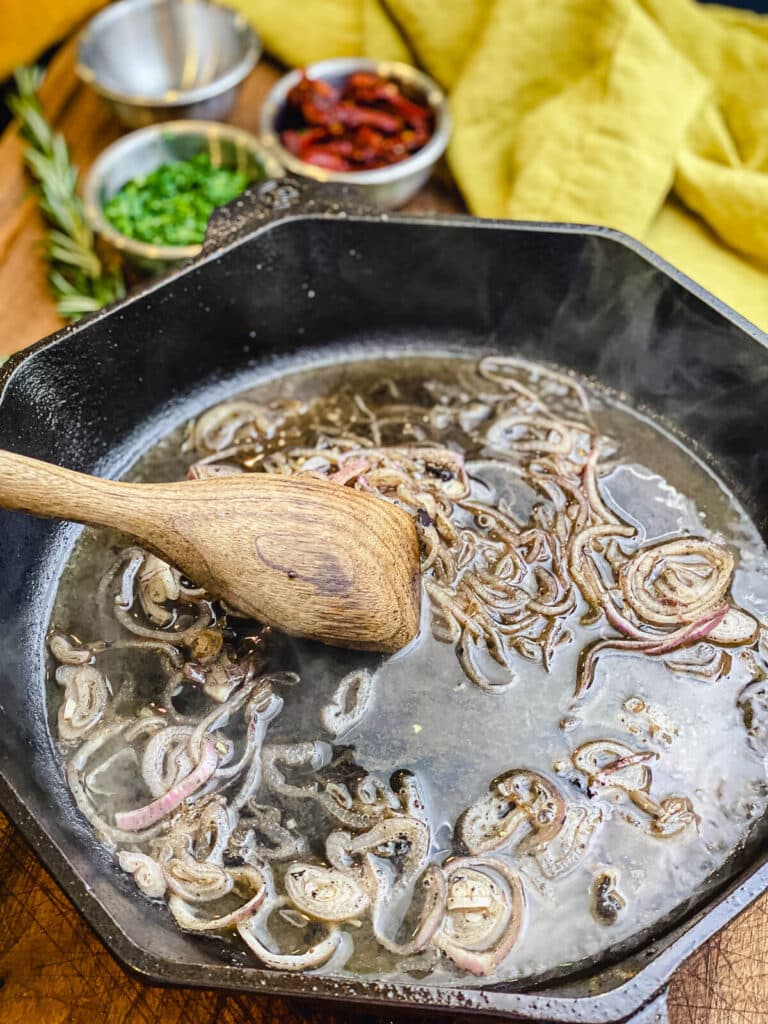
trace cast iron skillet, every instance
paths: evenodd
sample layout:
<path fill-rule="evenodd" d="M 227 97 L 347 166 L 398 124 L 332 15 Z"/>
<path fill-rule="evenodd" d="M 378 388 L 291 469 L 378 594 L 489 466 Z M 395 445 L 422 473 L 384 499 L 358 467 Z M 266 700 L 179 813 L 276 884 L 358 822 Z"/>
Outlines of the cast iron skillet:
<path fill-rule="evenodd" d="M 589 227 L 376 215 L 357 212 L 295 181 L 270 182 L 227 207 L 212 226 L 205 252 L 198 261 L 105 312 L 60 332 L 13 358 L 0 375 L 0 446 L 81 470 L 113 476 L 124 472 L 143 449 L 179 422 L 252 381 L 266 366 L 288 359 L 293 367 L 328 345 L 342 358 L 366 345 L 413 342 L 497 348 L 559 363 L 618 388 L 700 446 L 764 529 L 768 498 L 768 450 L 763 415 L 768 405 L 767 337 L 637 243 L 615 232 Z M 76 527 L 0 512 L 0 801 L 91 925 L 121 960 L 150 979 L 185 985 L 213 986 L 516 1016 L 532 1020 L 597 1022 L 665 1019 L 665 987 L 672 972 L 689 954 L 768 887 L 768 867 L 757 838 L 732 861 L 715 886 L 634 948 L 619 951 L 611 964 L 574 975 L 538 979 L 522 992 L 507 984 L 460 990 L 336 981 L 263 971 L 222 940 L 193 937 L 177 930 L 163 910 L 137 897 L 132 880 L 115 867 L 78 813 L 63 780 L 50 735 L 46 707 L 45 634 L 57 581 L 77 533 Z"/>

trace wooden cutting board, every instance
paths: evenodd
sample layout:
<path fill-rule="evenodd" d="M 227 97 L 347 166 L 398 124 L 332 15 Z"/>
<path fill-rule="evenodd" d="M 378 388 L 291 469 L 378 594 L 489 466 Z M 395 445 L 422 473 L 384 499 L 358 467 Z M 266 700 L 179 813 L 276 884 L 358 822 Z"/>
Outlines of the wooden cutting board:
<path fill-rule="evenodd" d="M 424 1024 L 426 1016 L 333 1007 L 277 998 L 149 986 L 127 972 L 106 951 L 7 819 L 0 813 L 0 1024 L 295 1024 Z M 699 952 L 674 978 L 670 993 L 670 1016 L 673 1024 L 761 1024 L 768 1021 L 768 896 Z M 47 290 L 38 250 L 42 227 L 21 166 L 21 144 L 12 129 L 0 140 L 0 356 L 21 348 L 61 326 Z M 48 71 L 44 92 L 46 107 L 69 142 L 75 162 L 85 170 L 101 149 L 119 135 L 119 130 L 100 100 L 76 81 L 71 43 L 62 49 Z M 279 72 L 263 61 L 248 80 L 232 118 L 238 125 L 256 130 L 259 104 Z M 460 198 L 449 189 L 432 183 L 408 208 L 412 211 L 461 211 Z M 459 1024 L 459 1018 L 445 1018 L 446 1024 Z"/>

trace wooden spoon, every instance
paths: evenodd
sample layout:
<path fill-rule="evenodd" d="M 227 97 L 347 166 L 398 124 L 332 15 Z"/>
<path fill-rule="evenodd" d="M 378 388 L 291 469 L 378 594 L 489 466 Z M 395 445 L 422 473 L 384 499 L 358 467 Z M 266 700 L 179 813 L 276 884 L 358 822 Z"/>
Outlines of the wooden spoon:
<path fill-rule="evenodd" d="M 418 633 L 420 594 L 418 542 L 414 522 L 404 511 L 379 498 L 310 476 L 289 477 L 255 473 L 169 484 L 132 484 L 96 478 L 0 450 L 0 507 L 116 529 L 132 536 L 149 549 L 181 570 L 187 577 L 240 612 L 288 633 L 347 648 L 392 652 L 404 647 Z"/>

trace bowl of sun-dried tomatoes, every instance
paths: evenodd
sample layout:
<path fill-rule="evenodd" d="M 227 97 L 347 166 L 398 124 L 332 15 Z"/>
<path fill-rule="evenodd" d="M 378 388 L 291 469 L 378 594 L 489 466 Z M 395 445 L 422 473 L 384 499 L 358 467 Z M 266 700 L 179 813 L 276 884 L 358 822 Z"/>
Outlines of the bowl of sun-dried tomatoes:
<path fill-rule="evenodd" d="M 289 171 L 314 180 L 348 185 L 361 192 L 361 198 L 384 210 L 404 205 L 425 182 L 447 146 L 451 128 L 450 116 L 444 92 L 431 78 L 408 64 L 356 58 L 339 58 L 319 62 L 286 74 L 273 88 L 261 109 L 261 138 L 273 150 Z"/>

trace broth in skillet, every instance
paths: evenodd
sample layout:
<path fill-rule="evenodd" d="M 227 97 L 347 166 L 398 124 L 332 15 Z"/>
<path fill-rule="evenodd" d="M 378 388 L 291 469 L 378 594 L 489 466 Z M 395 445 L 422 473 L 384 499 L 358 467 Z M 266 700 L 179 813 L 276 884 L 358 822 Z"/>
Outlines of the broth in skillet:
<path fill-rule="evenodd" d="M 51 627 L 51 716 L 76 805 L 137 886 L 137 898 L 164 902 L 180 927 L 246 945 L 260 967 L 467 985 L 472 977 L 509 980 L 570 968 L 631 940 L 695 896 L 752 831 L 766 804 L 768 555 L 755 526 L 712 472 L 665 431 L 601 388 L 555 369 L 512 358 L 399 354 L 281 375 L 213 408 L 146 454 L 133 478 L 163 480 L 243 472 L 314 473 L 396 502 L 414 516 L 421 542 L 425 610 L 421 635 L 410 648 L 389 659 L 298 642 L 236 615 L 154 556 L 107 532 L 84 530 L 63 580 Z"/>

